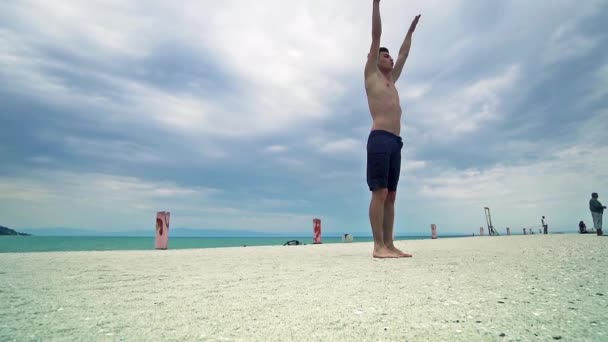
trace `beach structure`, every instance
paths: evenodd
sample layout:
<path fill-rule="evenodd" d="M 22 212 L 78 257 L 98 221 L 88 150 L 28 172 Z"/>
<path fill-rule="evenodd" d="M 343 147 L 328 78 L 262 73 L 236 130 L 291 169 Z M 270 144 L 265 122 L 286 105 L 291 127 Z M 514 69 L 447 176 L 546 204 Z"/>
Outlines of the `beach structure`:
<path fill-rule="evenodd" d="M 484 209 L 486 220 L 488 231 L 488 235 L 492 236 L 496 236 L 500 235 L 497 230 L 495 230 L 492 224 L 491 218 L 490 211 L 489 207 L 484 207 Z"/>
<path fill-rule="evenodd" d="M 313 244 L 320 244 L 322 243 L 321 234 L 321 220 L 318 218 L 314 218 L 313 221 Z"/>
<path fill-rule="evenodd" d="M 168 249 L 168 239 L 170 219 L 170 212 L 161 211 L 163 212 L 157 212 L 156 219 L 155 249 Z"/>

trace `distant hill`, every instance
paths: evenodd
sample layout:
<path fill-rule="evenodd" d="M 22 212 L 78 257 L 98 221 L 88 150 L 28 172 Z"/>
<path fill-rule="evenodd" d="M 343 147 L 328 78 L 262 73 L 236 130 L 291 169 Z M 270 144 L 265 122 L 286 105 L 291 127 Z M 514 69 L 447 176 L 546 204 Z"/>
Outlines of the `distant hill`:
<path fill-rule="evenodd" d="M 0 226 L 0 236 L 10 235 L 15 236 L 13 235 L 24 236 L 28 236 L 31 234 L 21 233 L 16 231 L 12 229 L 2 226 Z"/>

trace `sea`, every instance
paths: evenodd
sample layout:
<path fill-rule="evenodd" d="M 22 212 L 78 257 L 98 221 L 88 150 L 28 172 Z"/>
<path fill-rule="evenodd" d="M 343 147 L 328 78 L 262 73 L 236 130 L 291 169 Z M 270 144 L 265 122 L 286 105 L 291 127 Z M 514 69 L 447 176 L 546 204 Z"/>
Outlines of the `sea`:
<path fill-rule="evenodd" d="M 128 250 L 154 250 L 155 237 L 102 237 L 80 236 L 0 236 L 0 253 L 54 252 L 77 251 L 105 251 Z M 303 244 L 313 244 L 312 237 L 179 237 L 169 238 L 168 249 L 190 249 L 232 247 L 265 246 L 282 245 L 291 240 L 296 240 Z M 323 237 L 322 244 L 344 243 L 341 237 Z M 430 236 L 406 236 L 402 237 L 395 237 L 395 240 L 415 240 L 430 239 Z M 372 237 L 355 237 L 352 243 L 373 241 Z"/>

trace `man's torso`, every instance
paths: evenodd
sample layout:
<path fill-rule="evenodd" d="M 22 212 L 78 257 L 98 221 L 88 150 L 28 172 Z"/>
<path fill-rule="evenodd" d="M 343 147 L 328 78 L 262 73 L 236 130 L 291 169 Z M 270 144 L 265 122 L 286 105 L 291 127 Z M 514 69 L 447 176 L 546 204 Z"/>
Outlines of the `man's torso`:
<path fill-rule="evenodd" d="M 599 203 L 599 200 L 592 198 L 589 203 L 590 209 L 590 211 L 599 213 L 603 213 L 604 210 L 602 205 L 600 201 Z"/>
<path fill-rule="evenodd" d="M 369 107 L 373 122 L 372 130 L 386 130 L 396 135 L 400 135 L 401 121 L 401 116 L 402 112 L 400 104 L 398 92 L 393 81 L 388 79 L 378 71 L 365 80 L 365 85 Z"/>

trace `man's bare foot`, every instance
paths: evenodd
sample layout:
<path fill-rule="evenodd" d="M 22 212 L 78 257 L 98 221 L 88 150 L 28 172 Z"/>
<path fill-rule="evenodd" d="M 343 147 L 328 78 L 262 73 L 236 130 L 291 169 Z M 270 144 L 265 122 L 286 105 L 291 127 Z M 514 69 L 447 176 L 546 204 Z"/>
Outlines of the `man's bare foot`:
<path fill-rule="evenodd" d="M 389 246 L 391 247 L 387 247 L 388 250 L 398 255 L 400 256 L 398 257 L 412 257 L 412 255 L 404 252 L 398 249 L 394 246 Z"/>
<path fill-rule="evenodd" d="M 383 248 L 379 249 L 374 249 L 373 253 L 373 257 L 376 258 L 399 258 L 400 256 L 387 248 Z"/>

